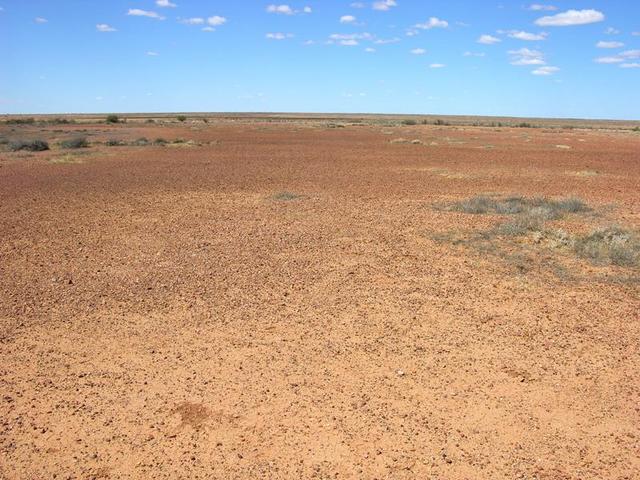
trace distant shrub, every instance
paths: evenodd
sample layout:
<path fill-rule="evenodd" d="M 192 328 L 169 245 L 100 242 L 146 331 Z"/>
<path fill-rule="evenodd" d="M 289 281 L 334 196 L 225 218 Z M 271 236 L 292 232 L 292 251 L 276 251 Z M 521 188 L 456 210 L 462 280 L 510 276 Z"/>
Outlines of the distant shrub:
<path fill-rule="evenodd" d="M 284 191 L 286 192 L 281 192 L 273 196 L 273 199 L 279 201 L 290 201 L 300 199 L 301 197 L 300 195 L 290 192 Z"/>
<path fill-rule="evenodd" d="M 634 128 L 631 130 L 635 132 L 640 132 L 640 126 L 638 126 Z"/>
<path fill-rule="evenodd" d="M 19 151 L 23 150 L 32 151 L 42 151 L 49 150 L 49 146 L 47 142 L 39 139 L 33 140 L 22 140 L 9 142 L 8 147 L 10 151 Z"/>
<path fill-rule="evenodd" d="M 125 146 L 126 144 L 127 143 L 123 141 L 118 139 L 108 139 L 105 143 L 106 146 Z"/>
<path fill-rule="evenodd" d="M 156 138 L 154 142 L 154 144 L 159 145 L 165 145 L 169 142 L 166 139 L 162 138 Z"/>
<path fill-rule="evenodd" d="M 178 121 L 183 122 L 185 122 L 187 119 L 187 117 L 183 115 L 180 115 L 176 117 Z"/>
<path fill-rule="evenodd" d="M 35 118 L 30 117 L 28 118 L 18 118 L 8 119 L 5 124 L 14 125 L 31 125 L 35 124 Z"/>
<path fill-rule="evenodd" d="M 581 257 L 590 259 L 593 262 L 599 264 L 611 264 L 621 266 L 636 266 L 640 264 L 640 240 L 637 236 L 626 230 L 616 227 L 596 230 L 589 234 L 576 240 L 574 246 L 576 253 Z"/>
<path fill-rule="evenodd" d="M 417 125 L 417 121 L 413 119 L 403 119 L 401 123 L 408 126 Z"/>
<path fill-rule="evenodd" d="M 69 124 L 74 124 L 76 120 L 64 118 L 58 117 L 60 118 L 55 118 L 47 121 L 47 123 L 54 125 Z"/>
<path fill-rule="evenodd" d="M 64 140 L 60 142 L 60 147 L 67 149 L 76 149 L 89 147 L 89 143 L 86 137 L 75 137 L 75 138 Z"/>
<path fill-rule="evenodd" d="M 146 123 L 152 124 L 155 123 L 155 120 L 151 118 L 150 118 L 146 120 Z"/>
<path fill-rule="evenodd" d="M 522 122 L 516 125 L 519 128 L 533 128 L 533 127 L 530 123 L 524 122 Z"/>
<path fill-rule="evenodd" d="M 145 146 L 149 144 L 149 140 L 147 138 L 143 137 L 137 139 L 132 143 L 136 146 Z"/>
<path fill-rule="evenodd" d="M 571 197 L 566 199 L 554 200 L 543 198 L 527 198 L 518 196 L 501 199 L 497 199 L 486 196 L 480 195 L 463 200 L 455 203 L 448 208 L 451 210 L 472 214 L 483 214 L 492 213 L 506 215 L 515 215 L 528 211 L 537 210 L 537 214 L 541 214 L 548 220 L 561 218 L 565 213 L 583 213 L 588 212 L 592 209 L 581 199 Z"/>
<path fill-rule="evenodd" d="M 442 126 L 446 126 L 450 125 L 449 123 L 444 121 L 440 119 L 437 119 L 434 123 L 434 125 Z"/>
<path fill-rule="evenodd" d="M 107 116 L 106 121 L 108 123 L 113 124 L 121 122 L 118 116 L 114 114 L 111 114 Z"/>

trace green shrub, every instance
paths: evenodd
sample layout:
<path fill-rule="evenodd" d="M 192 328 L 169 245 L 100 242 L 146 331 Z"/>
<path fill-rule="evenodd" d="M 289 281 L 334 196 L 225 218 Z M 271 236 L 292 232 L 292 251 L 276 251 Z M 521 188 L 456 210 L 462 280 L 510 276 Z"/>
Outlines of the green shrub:
<path fill-rule="evenodd" d="M 183 115 L 179 115 L 178 117 L 177 115 L 177 120 L 181 122 L 185 122 L 187 119 L 187 117 Z"/>
<path fill-rule="evenodd" d="M 105 143 L 106 146 L 125 146 L 126 144 L 127 143 L 123 141 L 118 139 L 108 139 Z"/>
<path fill-rule="evenodd" d="M 121 122 L 118 116 L 114 114 L 111 114 L 107 116 L 106 121 L 108 123 L 113 124 Z"/>
<path fill-rule="evenodd" d="M 416 120 L 412 119 L 405 119 L 401 121 L 402 125 L 412 126 L 413 125 L 417 125 L 418 122 Z"/>
<path fill-rule="evenodd" d="M 65 140 L 60 142 L 60 147 L 66 149 L 74 149 L 85 148 L 89 147 L 89 143 L 86 137 L 77 137 Z"/>
<path fill-rule="evenodd" d="M 49 150 L 49 146 L 47 142 L 39 139 L 33 140 L 22 140 L 9 142 L 8 146 L 10 151 L 19 151 L 23 150 L 32 151 L 42 151 Z"/>
<path fill-rule="evenodd" d="M 154 142 L 157 145 L 165 145 L 169 142 L 166 139 L 162 138 L 156 138 Z"/>
<path fill-rule="evenodd" d="M 132 143 L 136 146 L 145 146 L 149 144 L 149 140 L 147 138 L 143 137 L 137 139 Z"/>

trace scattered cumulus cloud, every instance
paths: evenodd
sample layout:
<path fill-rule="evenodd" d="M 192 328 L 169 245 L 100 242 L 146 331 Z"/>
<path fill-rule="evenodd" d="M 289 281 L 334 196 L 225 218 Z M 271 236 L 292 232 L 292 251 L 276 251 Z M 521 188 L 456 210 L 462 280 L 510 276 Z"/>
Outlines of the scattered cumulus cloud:
<path fill-rule="evenodd" d="M 284 4 L 280 5 L 276 5 L 272 4 L 267 6 L 266 10 L 268 13 L 272 13 L 288 15 L 292 15 L 294 14 L 294 10 L 288 5 Z"/>
<path fill-rule="evenodd" d="M 227 19 L 225 17 L 219 16 L 215 15 L 217 16 L 212 16 L 207 18 L 207 21 L 208 25 L 213 26 L 220 26 L 226 23 Z"/>
<path fill-rule="evenodd" d="M 488 45 L 492 45 L 501 42 L 501 39 L 495 37 L 487 34 L 483 34 L 478 38 L 477 43 Z"/>
<path fill-rule="evenodd" d="M 626 63 L 620 64 L 620 68 L 630 69 L 633 68 L 640 68 L 640 63 L 636 62 L 632 63 Z"/>
<path fill-rule="evenodd" d="M 364 8 L 365 6 L 366 5 L 362 2 L 352 2 L 350 5 L 351 8 Z"/>
<path fill-rule="evenodd" d="M 440 19 L 436 17 L 431 17 L 425 22 L 416 24 L 410 28 L 407 32 L 407 36 L 413 36 L 417 35 L 419 30 L 429 30 L 435 28 L 448 28 L 449 24 L 447 21 Z"/>
<path fill-rule="evenodd" d="M 640 59 L 640 49 L 633 50 L 629 50 L 621 52 L 614 56 L 609 56 L 599 57 L 593 60 L 594 62 L 602 64 L 629 64 L 635 62 L 630 62 L 630 60 L 635 60 Z"/>
<path fill-rule="evenodd" d="M 180 20 L 180 24 L 181 23 L 189 25 L 201 25 L 205 23 L 205 22 L 204 18 L 200 17 L 191 17 L 193 18 L 188 18 Z"/>
<path fill-rule="evenodd" d="M 446 65 L 439 63 L 433 63 L 429 65 L 429 68 L 435 69 L 444 68 Z"/>
<path fill-rule="evenodd" d="M 599 11 L 591 9 L 586 10 L 569 10 L 565 12 L 550 16 L 541 17 L 535 21 L 536 25 L 543 26 L 563 27 L 567 26 L 584 25 L 604 21 L 605 17 L 603 13 Z"/>
<path fill-rule="evenodd" d="M 365 52 L 370 53 L 375 53 L 376 51 L 376 49 L 371 47 L 367 47 L 366 49 L 365 47 Z"/>
<path fill-rule="evenodd" d="M 372 8 L 375 10 L 382 11 L 387 11 L 391 9 L 392 7 L 396 7 L 398 3 L 394 0 L 379 0 L 381 1 L 376 1 L 372 4 Z"/>
<path fill-rule="evenodd" d="M 165 8 L 175 8 L 178 6 L 169 0 L 156 0 L 156 4 L 158 7 Z"/>
<path fill-rule="evenodd" d="M 533 75 L 544 76 L 548 76 L 552 75 L 560 70 L 560 68 L 552 66 L 544 66 L 536 69 L 531 72 Z"/>
<path fill-rule="evenodd" d="M 517 66 L 545 65 L 544 54 L 539 51 L 526 48 L 522 48 L 517 50 L 511 50 L 507 53 L 511 56 L 511 64 Z"/>
<path fill-rule="evenodd" d="M 340 23 L 352 23 L 356 21 L 356 17 L 352 15 L 344 15 L 340 17 Z"/>
<path fill-rule="evenodd" d="M 273 32 L 275 33 L 268 33 L 264 36 L 268 39 L 275 40 L 283 40 L 291 38 L 295 37 L 294 36 L 293 34 L 289 33 Z"/>
<path fill-rule="evenodd" d="M 147 51 L 146 54 L 148 56 L 159 56 L 159 53 L 158 53 L 154 51 Z"/>
<path fill-rule="evenodd" d="M 410 51 L 410 52 L 415 55 L 422 55 L 426 54 L 426 50 L 422 48 L 415 48 Z"/>
<path fill-rule="evenodd" d="M 165 18 L 156 12 L 152 11 L 148 11 L 140 9 L 129 9 L 127 13 L 128 16 L 141 16 L 150 18 L 158 20 L 164 20 Z"/>
<path fill-rule="evenodd" d="M 111 26 L 107 24 L 97 24 L 96 26 L 96 30 L 99 32 L 105 32 L 103 33 L 110 32 L 114 32 L 117 30 Z"/>
<path fill-rule="evenodd" d="M 468 57 L 484 57 L 487 55 L 483 52 L 475 52 L 468 51 L 464 52 L 463 56 Z"/>
<path fill-rule="evenodd" d="M 39 24 L 43 24 L 48 23 L 48 20 L 46 18 L 40 17 L 36 17 L 34 20 L 35 22 Z"/>
<path fill-rule="evenodd" d="M 533 4 L 528 7 L 528 10 L 535 11 L 556 11 L 557 9 L 558 8 L 552 5 L 537 4 Z"/>
<path fill-rule="evenodd" d="M 610 35 L 616 35 L 621 33 L 620 30 L 616 29 L 612 27 L 608 27 L 604 32 L 605 34 Z"/>
<path fill-rule="evenodd" d="M 517 39 L 525 41 L 540 41 L 545 40 L 548 35 L 545 31 L 537 34 L 524 31 L 510 31 L 507 35 L 511 38 Z"/>
<path fill-rule="evenodd" d="M 599 41 L 596 45 L 597 48 L 611 49 L 620 48 L 624 46 L 624 43 L 616 41 Z"/>

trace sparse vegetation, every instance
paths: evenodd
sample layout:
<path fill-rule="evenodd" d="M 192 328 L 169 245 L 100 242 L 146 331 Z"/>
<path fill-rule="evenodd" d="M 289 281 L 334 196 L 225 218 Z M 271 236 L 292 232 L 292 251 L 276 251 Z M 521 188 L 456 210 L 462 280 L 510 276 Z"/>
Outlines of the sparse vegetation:
<path fill-rule="evenodd" d="M 631 130 L 635 132 L 640 132 L 640 126 L 638 126 L 634 128 Z"/>
<path fill-rule="evenodd" d="M 109 124 L 115 124 L 120 122 L 120 120 L 118 116 L 114 114 L 111 114 L 107 116 L 106 121 Z"/>
<path fill-rule="evenodd" d="M 178 117 L 177 115 L 177 120 L 181 122 L 185 122 L 187 119 L 188 118 L 184 115 L 179 115 Z"/>
<path fill-rule="evenodd" d="M 416 120 L 412 119 L 405 119 L 401 121 L 402 125 L 410 126 L 417 125 L 418 122 Z"/>
<path fill-rule="evenodd" d="M 596 230 L 585 236 L 577 238 L 574 243 L 574 249 L 579 256 L 586 258 L 597 264 L 610 264 L 620 266 L 632 267 L 640 265 L 640 240 L 638 236 L 627 230 L 617 227 L 610 227 Z"/>
<path fill-rule="evenodd" d="M 12 125 L 31 125 L 35 124 L 35 118 L 30 117 L 28 118 L 15 118 L 6 120 L 5 124 Z"/>
<path fill-rule="evenodd" d="M 20 151 L 24 150 L 33 152 L 49 150 L 49 146 L 47 142 L 43 140 L 39 139 L 33 140 L 23 140 L 13 141 L 9 142 L 8 147 L 10 151 Z"/>
<path fill-rule="evenodd" d="M 144 137 L 141 137 L 137 139 L 133 142 L 134 147 L 135 146 L 146 146 L 150 143 L 148 139 Z"/>
<path fill-rule="evenodd" d="M 448 126 L 451 124 L 440 119 L 437 119 L 434 123 L 434 125 L 441 126 Z"/>
<path fill-rule="evenodd" d="M 297 194 L 290 192 L 284 191 L 286 192 L 281 192 L 273 196 L 273 199 L 279 201 L 290 201 L 295 200 L 301 198 L 301 196 Z"/>
<path fill-rule="evenodd" d="M 472 214 L 487 214 L 492 213 L 506 215 L 513 215 L 536 210 L 547 219 L 557 219 L 568 213 L 583 213 L 591 210 L 585 202 L 577 198 L 570 198 L 557 200 L 553 200 L 545 198 L 535 198 L 529 199 L 519 196 L 508 197 L 504 199 L 498 199 L 487 196 L 480 195 L 454 203 L 447 209 Z"/>
<path fill-rule="evenodd" d="M 65 140 L 60 142 L 60 147 L 66 149 L 74 149 L 85 148 L 89 147 L 89 143 L 86 137 L 77 137 Z"/>
<path fill-rule="evenodd" d="M 122 140 L 116 139 L 108 139 L 105 143 L 106 146 L 125 146 L 126 144 L 126 142 Z"/>
<path fill-rule="evenodd" d="M 162 145 L 163 146 L 167 144 L 169 142 L 165 139 L 160 137 L 155 139 L 154 144 L 158 145 Z"/>

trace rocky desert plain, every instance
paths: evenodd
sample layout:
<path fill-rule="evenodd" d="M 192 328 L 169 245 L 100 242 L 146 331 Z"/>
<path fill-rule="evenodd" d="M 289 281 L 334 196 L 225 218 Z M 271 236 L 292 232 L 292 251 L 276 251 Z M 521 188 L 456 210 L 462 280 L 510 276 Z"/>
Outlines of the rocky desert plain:
<path fill-rule="evenodd" d="M 122 117 L 110 124 L 102 117 L 81 116 L 63 121 L 45 117 L 23 122 L 3 118 L 0 134 L 0 479 L 446 479 L 631 480 L 640 478 L 640 139 L 637 125 L 570 122 L 517 124 L 499 121 L 421 121 L 382 117 L 222 116 Z M 46 140 L 50 149 L 36 152 L 14 147 L 16 141 Z"/>

